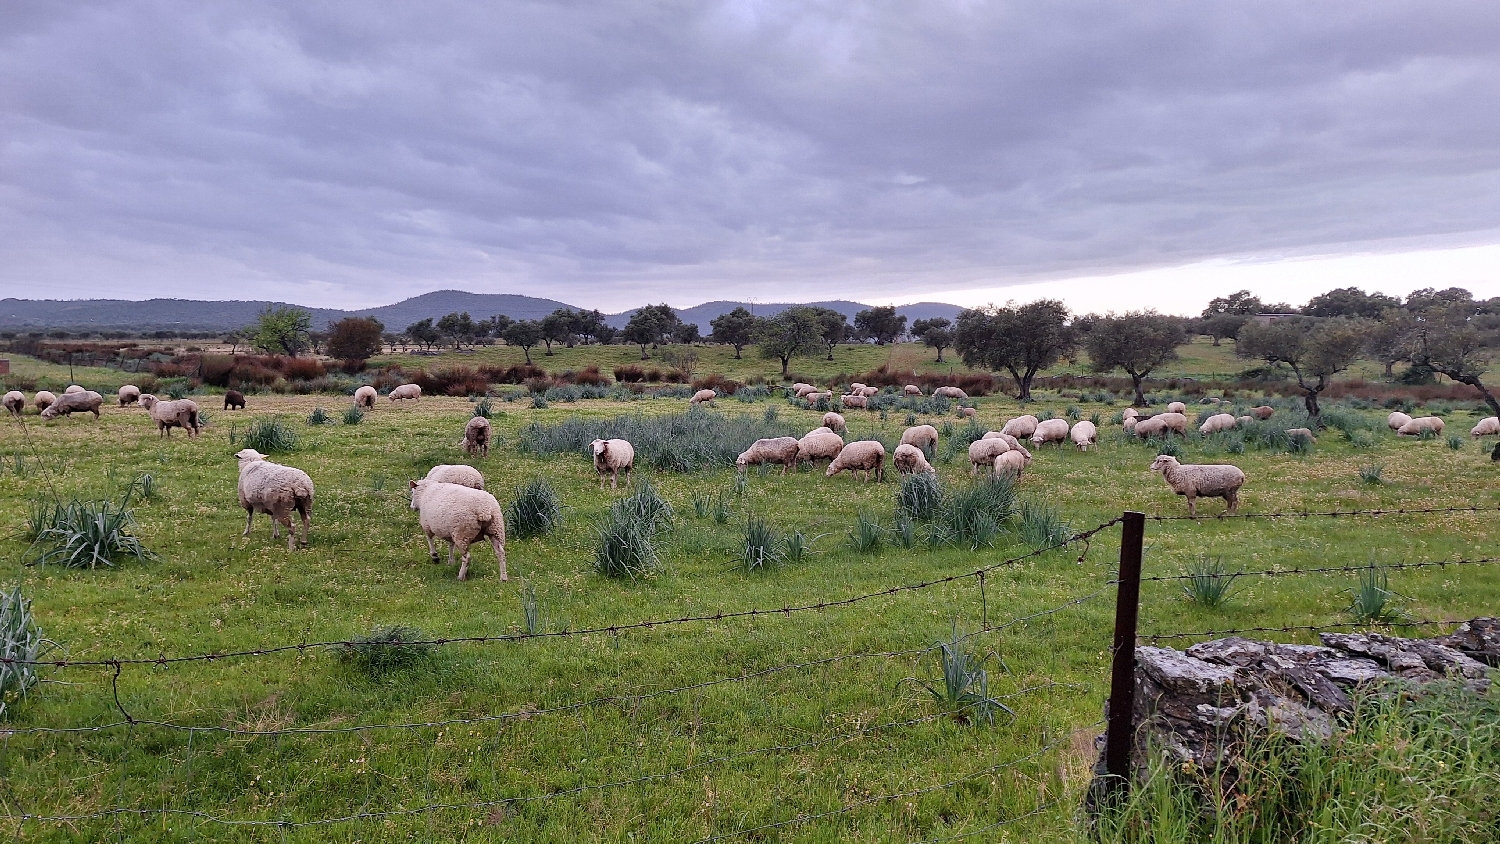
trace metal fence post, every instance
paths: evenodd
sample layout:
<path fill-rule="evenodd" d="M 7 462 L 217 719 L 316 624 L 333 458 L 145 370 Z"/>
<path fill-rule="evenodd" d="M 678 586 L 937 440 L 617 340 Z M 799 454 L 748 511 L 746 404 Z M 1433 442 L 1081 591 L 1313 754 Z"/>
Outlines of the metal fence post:
<path fill-rule="evenodd" d="M 1123 523 L 1118 579 L 1110 696 L 1109 695 L 1105 755 L 1108 793 L 1122 796 L 1129 788 L 1131 777 L 1131 756 L 1134 737 L 1135 646 L 1137 630 L 1145 516 L 1142 512 L 1126 511 L 1121 518 Z"/>

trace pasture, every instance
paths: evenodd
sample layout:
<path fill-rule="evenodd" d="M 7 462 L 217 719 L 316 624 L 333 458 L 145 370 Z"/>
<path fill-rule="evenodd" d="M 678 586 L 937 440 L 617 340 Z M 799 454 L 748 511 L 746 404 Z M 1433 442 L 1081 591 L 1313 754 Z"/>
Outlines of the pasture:
<path fill-rule="evenodd" d="M 535 447 L 556 426 L 685 413 L 686 400 L 493 402 L 494 444 L 487 458 L 466 459 L 457 444 L 474 402 L 437 396 L 397 407 L 383 399 L 356 425 L 339 424 L 347 397 L 254 395 L 242 414 L 199 396 L 212 421 L 199 439 L 160 439 L 143 410 L 106 406 L 102 420 L 7 421 L 0 444 L 0 557 L 69 661 L 153 659 L 351 640 L 397 624 L 434 639 L 501 637 L 498 641 L 436 644 L 409 665 L 368 672 L 321 646 L 186 662 L 53 669 L 9 719 L 1 759 L 4 833 L 22 841 L 700 841 L 1048 840 L 1080 836 L 1074 812 L 1093 761 L 1107 687 L 1118 528 L 1052 551 L 1051 539 L 1094 528 L 1128 509 L 1181 516 L 1183 502 L 1148 467 L 1159 446 L 1122 435 L 1115 404 L 1049 395 L 1024 411 L 1100 415 L 1100 446 L 1086 453 L 1047 445 L 1016 487 L 1019 511 L 987 545 L 927 544 L 922 523 L 904 548 L 892 502 L 900 481 L 866 484 L 805 469 L 794 473 L 638 465 L 632 488 L 602 489 L 582 450 L 546 454 Z M 1444 407 L 1458 441 L 1399 439 L 1384 427 L 1385 410 L 1337 407 L 1340 420 L 1306 453 L 1226 435 L 1177 441 L 1182 462 L 1233 462 L 1247 472 L 1242 512 L 1500 505 L 1489 449 L 1466 436 L 1479 415 Z M 1148 522 L 1146 574 L 1178 574 L 1206 558 L 1243 570 L 1480 558 L 1493 553 L 1500 512 L 1218 520 L 1222 502 L 1206 500 L 1199 521 Z M 507 542 L 510 582 L 499 581 L 489 548 L 476 547 L 469 581 L 429 561 L 405 488 L 433 464 L 475 464 L 503 506 L 530 480 L 545 478 L 564 503 L 563 523 L 549 534 Z M 1175 583 L 1146 583 L 1140 616 L 1143 633 L 1345 622 L 1352 577 L 1250 578 L 1217 610 L 1189 602 Z M 249 538 L 235 498 L 235 453 L 253 419 L 277 416 L 297 433 L 296 449 L 270 458 L 306 470 L 317 485 L 310 547 L 289 553 L 260 515 Z M 156 557 L 92 570 L 33 565 L 25 526 L 37 500 L 119 499 L 132 487 L 137 536 Z M 660 571 L 635 581 L 595 571 L 596 521 L 648 481 L 673 508 L 658 544 Z M 1495 612 L 1500 576 L 1488 565 L 1394 573 L 1389 584 L 1411 619 L 1462 619 Z M 988 693 L 1014 713 L 949 712 L 919 682 L 942 685 L 935 645 L 955 634 L 988 671 Z M 823 415 L 774 397 L 750 402 L 721 399 L 698 420 L 705 433 L 812 429 Z M 740 559 L 750 518 L 806 541 L 806 554 L 747 572 Z M 970 485 L 959 418 L 914 413 L 943 432 L 933 463 L 950 491 Z M 898 442 L 908 411 L 848 412 L 849 438 Z M 977 399 L 979 432 L 1022 412 L 1012 399 Z M 720 614 L 813 605 L 872 594 L 871 598 L 822 609 L 715 619 Z M 859 521 L 879 523 L 877 547 L 856 549 Z M 882 595 L 1024 557 L 985 574 Z M 1276 424 L 1302 425 L 1282 401 Z M 609 629 L 688 616 L 701 620 Z M 318 406 L 333 423 L 306 424 Z"/>

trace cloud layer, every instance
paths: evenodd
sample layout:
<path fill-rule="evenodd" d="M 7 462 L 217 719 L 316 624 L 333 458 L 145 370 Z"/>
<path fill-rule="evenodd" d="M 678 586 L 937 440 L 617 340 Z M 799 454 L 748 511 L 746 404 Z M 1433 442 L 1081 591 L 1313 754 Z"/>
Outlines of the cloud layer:
<path fill-rule="evenodd" d="M 1493 240 L 1500 222 L 1500 18 L 1489 3 L 1130 3 L 820 2 L 630 3 L 425 2 L 371 5 L 307 2 L 230 7 L 160 2 L 11 3 L 0 18 L 0 296 L 278 298 L 332 306 L 368 306 L 443 287 L 543 295 L 616 309 L 649 300 L 872 298 L 1185 263 L 1219 255 L 1377 248 L 1381 240 L 1468 237 Z"/>

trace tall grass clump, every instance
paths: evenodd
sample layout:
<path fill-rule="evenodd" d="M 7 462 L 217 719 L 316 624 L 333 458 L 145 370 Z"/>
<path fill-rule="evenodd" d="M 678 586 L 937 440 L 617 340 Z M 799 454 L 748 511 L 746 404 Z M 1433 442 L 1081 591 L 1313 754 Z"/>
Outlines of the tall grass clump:
<path fill-rule="evenodd" d="M 351 406 L 342 413 L 342 424 L 348 426 L 357 425 L 361 423 L 366 412 L 361 408 L 357 406 Z"/>
<path fill-rule="evenodd" d="M 493 412 L 493 404 L 490 398 L 487 396 L 477 401 L 473 409 L 473 416 L 479 418 L 491 419 Z"/>
<path fill-rule="evenodd" d="M 1356 584 L 1351 590 L 1352 601 L 1347 611 L 1356 622 L 1363 624 L 1397 624 L 1405 620 L 1405 615 L 1397 601 L 1397 593 L 1389 589 L 1388 576 L 1384 570 L 1372 567 L 1360 571 Z"/>
<path fill-rule="evenodd" d="M 45 638 L 33 615 L 30 601 L 24 597 L 19 584 L 8 591 L 0 592 L 0 720 L 6 720 L 25 699 L 31 690 L 40 680 L 35 663 L 58 648 L 57 644 Z"/>
<path fill-rule="evenodd" d="M 319 426 L 329 424 L 333 421 L 333 417 L 321 407 L 315 407 L 306 419 L 309 426 Z"/>
<path fill-rule="evenodd" d="M 1014 711 L 989 694 L 989 673 L 985 665 L 993 655 L 977 656 L 969 650 L 967 636 L 960 634 L 955 626 L 948 641 L 936 643 L 933 648 L 938 654 L 942 678 L 936 684 L 914 677 L 906 678 L 903 682 L 914 683 L 929 693 L 937 705 L 954 720 L 963 724 L 975 724 L 982 722 L 993 726 L 995 714 L 1003 712 L 1014 717 Z"/>
<path fill-rule="evenodd" d="M 425 634 L 418 628 L 402 625 L 378 626 L 369 634 L 335 646 L 334 654 L 338 661 L 367 676 L 374 678 L 396 671 L 407 670 L 423 666 L 431 660 L 435 646 L 426 640 Z"/>
<path fill-rule="evenodd" d="M 895 494 L 897 510 L 914 519 L 925 522 L 933 519 L 942 507 L 944 493 L 941 481 L 935 472 L 918 472 L 901 477 L 900 485 Z"/>
<path fill-rule="evenodd" d="M 1210 557 L 1201 554 L 1196 561 L 1188 566 L 1184 573 L 1184 594 L 1193 602 L 1209 608 L 1217 608 L 1226 603 L 1232 593 L 1235 579 L 1240 576 L 1240 572 L 1232 572 L 1224 564 L 1221 557 Z"/>
<path fill-rule="evenodd" d="M 280 419 L 275 417 L 267 417 L 254 420 L 241 436 L 244 447 L 253 449 L 263 454 L 270 454 L 294 451 L 298 444 L 297 432 Z"/>
<path fill-rule="evenodd" d="M 980 479 L 945 496 L 942 505 L 930 527 L 929 540 L 931 545 L 956 544 L 974 550 L 992 544 L 1006 523 L 1016 513 L 1017 501 L 1013 477 L 1006 475 L 992 475 Z"/>
<path fill-rule="evenodd" d="M 1020 538 L 1029 546 L 1036 549 L 1058 546 L 1064 543 L 1072 534 L 1071 528 L 1061 517 L 1056 509 L 1045 504 L 1031 501 L 1022 501 L 1016 516 Z"/>
<path fill-rule="evenodd" d="M 689 472 L 733 466 L 737 456 L 759 439 L 783 436 L 800 436 L 802 432 L 794 422 L 743 414 L 731 415 L 698 409 L 686 413 L 654 416 L 622 415 L 607 419 L 576 417 L 551 425 L 531 424 L 521 429 L 518 447 L 524 452 L 539 455 L 586 453 L 589 443 L 596 439 L 623 438 L 633 445 L 639 464 L 663 470 Z"/>
<path fill-rule="evenodd" d="M 741 563 L 743 570 L 747 573 L 766 570 L 780 563 L 783 557 L 781 536 L 763 518 L 753 515 L 747 516 L 744 540 L 741 553 Z"/>
<path fill-rule="evenodd" d="M 638 493 L 615 502 L 596 526 L 597 541 L 595 560 L 596 570 L 607 576 L 634 580 L 650 576 L 660 569 L 660 559 L 656 549 L 656 537 L 670 522 L 672 510 L 669 504 L 658 495 L 653 485 L 648 480 Z"/>
<path fill-rule="evenodd" d="M 1383 465 L 1378 463 L 1372 463 L 1359 467 L 1358 472 L 1360 478 L 1363 483 L 1373 485 L 1377 485 L 1383 483 L 1382 475 L 1383 471 Z"/>
<path fill-rule="evenodd" d="M 855 523 L 849 532 L 850 546 L 856 551 L 862 553 L 874 553 L 881 550 L 885 536 L 885 529 L 880 524 L 877 518 L 865 512 L 860 512 L 857 516 Z"/>
<path fill-rule="evenodd" d="M 1449 449 L 1455 451 L 1460 451 L 1464 448 L 1465 440 L 1462 436 L 1456 435 L 1449 435 L 1446 441 Z"/>
<path fill-rule="evenodd" d="M 520 591 L 520 596 L 522 604 L 524 630 L 529 635 L 538 635 L 546 631 L 546 624 L 544 615 L 537 597 L 535 585 L 529 582 L 524 582 Z"/>
<path fill-rule="evenodd" d="M 536 478 L 521 487 L 507 510 L 507 522 L 512 535 L 522 539 L 546 534 L 561 523 L 562 513 L 562 504 L 558 495 L 544 479 Z"/>
<path fill-rule="evenodd" d="M 94 569 L 102 565 L 110 567 L 130 556 L 138 560 L 153 559 L 155 555 L 148 551 L 134 534 L 137 523 L 129 503 L 131 495 L 128 491 L 119 504 L 106 500 L 83 501 L 76 499 L 63 503 L 34 505 L 28 519 L 28 532 L 34 532 L 33 546 L 38 548 L 34 562 L 41 565 L 54 564 L 66 567 Z"/>

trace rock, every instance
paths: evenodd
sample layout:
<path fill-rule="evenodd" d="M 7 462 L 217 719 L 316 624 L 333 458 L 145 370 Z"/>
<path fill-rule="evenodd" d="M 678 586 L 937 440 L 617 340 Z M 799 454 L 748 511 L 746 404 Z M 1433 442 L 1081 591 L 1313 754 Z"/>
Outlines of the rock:
<path fill-rule="evenodd" d="M 1500 667 L 1500 620 L 1488 617 L 1481 617 L 1462 624 L 1453 633 L 1437 637 L 1433 640 L 1459 651 L 1480 662 L 1492 667 Z"/>
<path fill-rule="evenodd" d="M 1404 679 L 1423 682 L 1455 676 L 1468 680 L 1484 680 L 1487 675 L 1488 667 L 1459 651 L 1433 640 L 1404 639 L 1376 633 L 1359 634 L 1322 633 L 1319 637 L 1325 644 L 1355 655 L 1370 657 L 1383 665 L 1393 674 Z"/>

